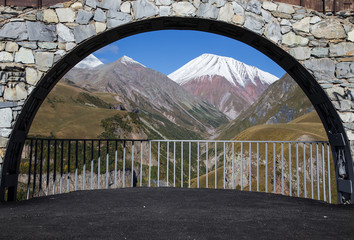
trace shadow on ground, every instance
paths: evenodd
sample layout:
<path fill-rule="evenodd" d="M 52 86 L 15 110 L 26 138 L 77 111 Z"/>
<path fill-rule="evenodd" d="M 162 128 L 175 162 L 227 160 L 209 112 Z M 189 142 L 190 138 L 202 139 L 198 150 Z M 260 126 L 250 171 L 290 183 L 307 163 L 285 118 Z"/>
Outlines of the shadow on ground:
<path fill-rule="evenodd" d="M 80 191 L 64 194 L 38 198 L 15 203 L 0 204 L 0 238 L 19 239 L 239 239 L 243 238 L 256 239 L 354 239 L 354 205 L 331 205 L 317 201 L 271 194 L 228 190 L 162 188 L 127 188 L 125 189 L 85 191 Z"/>

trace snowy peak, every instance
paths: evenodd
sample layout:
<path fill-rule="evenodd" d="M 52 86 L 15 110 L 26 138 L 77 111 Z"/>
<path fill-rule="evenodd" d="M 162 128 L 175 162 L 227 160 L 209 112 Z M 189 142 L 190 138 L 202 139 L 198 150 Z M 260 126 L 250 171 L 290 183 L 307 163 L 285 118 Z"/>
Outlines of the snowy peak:
<path fill-rule="evenodd" d="M 212 54 L 204 54 L 187 63 L 179 69 L 167 76 L 181 85 L 186 83 L 191 80 L 202 77 L 209 76 L 210 81 L 213 76 L 219 75 L 223 77 L 235 86 L 238 85 L 245 87 L 249 83 L 257 85 L 255 79 L 259 79 L 260 83 L 270 84 L 274 82 L 279 78 L 269 73 L 263 71 L 255 67 L 247 65 L 232 58 L 228 57 L 224 57 Z"/>
<path fill-rule="evenodd" d="M 124 56 L 120 58 L 119 61 L 124 64 L 126 65 L 129 64 L 138 64 L 144 67 L 145 67 L 144 65 L 127 56 Z"/>
<path fill-rule="evenodd" d="M 74 67 L 84 69 L 90 68 L 94 68 L 98 66 L 103 64 L 99 59 L 92 54 L 91 54 L 85 58 L 81 61 Z"/>

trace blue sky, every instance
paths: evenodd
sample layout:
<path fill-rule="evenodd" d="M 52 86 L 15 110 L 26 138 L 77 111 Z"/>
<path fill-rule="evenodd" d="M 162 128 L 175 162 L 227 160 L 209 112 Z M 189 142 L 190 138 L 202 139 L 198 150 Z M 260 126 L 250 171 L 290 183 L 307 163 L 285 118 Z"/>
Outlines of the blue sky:
<path fill-rule="evenodd" d="M 162 30 L 134 35 L 115 42 L 95 52 L 94 55 L 99 58 L 102 62 L 107 63 L 112 62 L 125 55 L 130 57 L 148 67 L 156 70 L 168 75 L 182 66 L 191 60 L 205 53 L 209 53 L 224 56 L 231 57 L 237 60 L 256 67 L 264 71 L 271 73 L 279 78 L 285 74 L 285 71 L 273 61 L 257 50 L 247 45 L 232 39 L 220 35 L 203 32 L 182 30 Z"/>

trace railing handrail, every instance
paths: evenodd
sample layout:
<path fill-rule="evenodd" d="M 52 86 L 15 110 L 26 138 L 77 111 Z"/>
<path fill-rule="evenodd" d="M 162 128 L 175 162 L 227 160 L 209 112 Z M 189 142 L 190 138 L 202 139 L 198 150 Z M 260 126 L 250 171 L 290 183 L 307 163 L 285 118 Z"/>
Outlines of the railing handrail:
<path fill-rule="evenodd" d="M 289 140 L 285 141 L 277 140 L 208 140 L 202 139 L 198 140 L 192 139 L 194 140 L 182 139 L 184 140 L 176 139 L 117 139 L 113 138 L 105 139 L 98 138 L 94 139 L 86 139 L 82 138 L 78 139 L 74 138 L 48 138 L 32 137 L 28 137 L 30 138 L 26 138 L 26 140 L 34 140 L 55 141 L 53 140 L 62 141 L 100 141 L 104 142 L 105 141 L 115 141 L 122 142 L 127 141 L 132 142 L 186 142 L 213 143 L 217 142 L 218 143 L 252 143 L 304 143 L 325 144 L 330 142 L 328 141 L 300 141 L 292 140 L 294 141 Z"/>

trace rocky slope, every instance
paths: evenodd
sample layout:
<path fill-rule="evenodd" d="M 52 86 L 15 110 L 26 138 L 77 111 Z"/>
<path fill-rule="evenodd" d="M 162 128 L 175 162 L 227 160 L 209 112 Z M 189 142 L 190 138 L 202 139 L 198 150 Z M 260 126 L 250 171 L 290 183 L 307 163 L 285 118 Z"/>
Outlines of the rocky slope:
<path fill-rule="evenodd" d="M 241 113 L 239 117 L 219 129 L 220 131 L 217 138 L 222 139 L 229 139 L 233 138 L 241 132 L 252 126 L 262 124 L 267 124 L 286 123 L 296 118 L 312 111 L 313 111 L 313 106 L 307 97 L 293 79 L 286 73 L 282 78 L 271 85 L 269 87 L 255 103 L 245 111 Z"/>
<path fill-rule="evenodd" d="M 204 54 L 189 62 L 168 76 L 178 83 L 185 89 L 194 95 L 202 98 L 215 106 L 231 119 L 235 119 L 241 112 L 249 107 L 263 92 L 269 85 L 278 79 L 278 78 L 266 72 L 262 71 L 255 67 L 247 65 L 234 59 L 227 57 L 223 57 L 211 54 Z"/>

